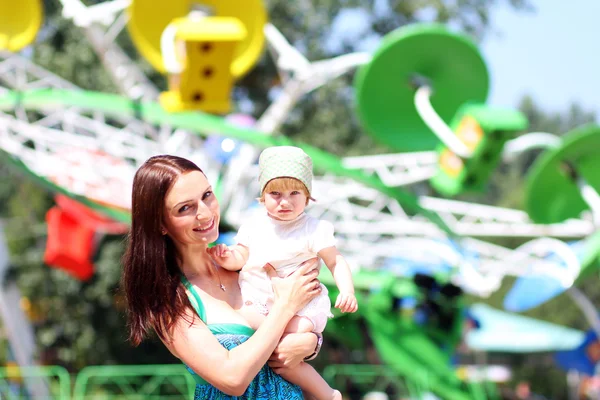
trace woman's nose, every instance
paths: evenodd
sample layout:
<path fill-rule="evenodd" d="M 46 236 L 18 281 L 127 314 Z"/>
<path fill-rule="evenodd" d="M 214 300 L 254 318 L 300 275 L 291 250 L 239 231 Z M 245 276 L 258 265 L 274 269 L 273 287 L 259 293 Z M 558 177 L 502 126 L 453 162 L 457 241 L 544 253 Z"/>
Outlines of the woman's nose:
<path fill-rule="evenodd" d="M 196 218 L 199 220 L 204 220 L 209 219 L 211 218 L 211 214 L 210 210 L 207 205 L 202 202 L 199 202 L 197 210 L 198 210 L 197 213 Z"/>

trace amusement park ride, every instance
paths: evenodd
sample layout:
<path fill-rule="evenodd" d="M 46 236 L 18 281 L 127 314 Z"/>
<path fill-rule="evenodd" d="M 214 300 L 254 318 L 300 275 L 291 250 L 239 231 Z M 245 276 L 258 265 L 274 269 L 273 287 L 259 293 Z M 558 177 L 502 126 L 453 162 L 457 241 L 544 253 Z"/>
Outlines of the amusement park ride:
<path fill-rule="evenodd" d="M 529 121 L 519 111 L 486 106 L 489 83 L 487 65 L 470 39 L 438 25 L 409 25 L 387 34 L 374 54 L 354 53 L 311 63 L 269 21 L 262 1 L 201 1 L 113 0 L 86 7 L 80 0 L 61 0 L 64 17 L 72 20 L 86 36 L 122 94 L 118 95 L 85 91 L 33 63 L 18 52 L 33 42 L 43 20 L 40 1 L 28 0 L 0 16 L 0 151 L 2 159 L 57 194 L 57 206 L 48 212 L 48 245 L 44 261 L 84 280 L 94 275 L 93 257 L 96 233 L 125 233 L 129 219 L 131 181 L 136 168 L 151 155 L 170 152 L 197 161 L 217 188 L 225 223 L 235 228 L 255 209 L 257 192 L 257 157 L 263 147 L 288 144 L 300 145 L 313 159 L 316 173 L 313 191 L 323 194 L 308 212 L 335 223 L 339 249 L 353 265 L 362 310 L 359 316 L 334 317 L 328 331 L 351 346 L 362 346 L 361 318 L 384 362 L 410 380 L 419 381 L 425 369 L 432 389 L 452 400 L 471 397 L 450 366 L 450 355 L 460 339 L 462 292 L 485 297 L 499 288 L 505 275 L 520 277 L 506 299 L 506 308 L 516 311 L 528 310 L 566 290 L 585 309 L 595 330 L 600 330 L 596 317 L 574 285 L 596 265 L 600 243 L 596 227 L 600 219 L 600 174 L 594 153 L 600 149 L 600 126 L 585 126 L 561 136 L 540 132 L 525 133 Z M 394 152 L 389 154 L 341 158 L 305 144 L 295 143 L 277 132 L 301 97 L 354 69 L 357 114 L 367 133 Z M 532 149 L 544 149 L 529 171 L 525 212 L 449 199 L 466 191 L 482 191 L 496 166 Z M 279 94 L 255 122 L 248 116 L 232 114 L 231 89 L 258 61 L 266 45 L 283 81 Z M 125 28 L 140 54 L 168 79 L 168 90 L 161 93 L 113 39 Z M 401 317 L 406 298 L 417 298 L 430 313 L 429 323 L 420 325 Z M 492 244 L 489 239 L 509 237 L 530 239 L 515 249 Z M 411 188 L 411 184 L 428 183 L 440 197 L 418 196 Z M 406 266 L 417 266 L 420 273 L 406 275 Z M 538 287 L 539 296 L 531 297 L 530 287 Z"/>

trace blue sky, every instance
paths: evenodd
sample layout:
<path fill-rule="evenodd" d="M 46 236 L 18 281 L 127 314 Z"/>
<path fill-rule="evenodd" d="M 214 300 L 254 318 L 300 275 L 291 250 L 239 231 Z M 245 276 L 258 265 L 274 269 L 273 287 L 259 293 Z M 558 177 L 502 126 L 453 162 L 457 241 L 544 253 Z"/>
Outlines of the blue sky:
<path fill-rule="evenodd" d="M 494 8 L 492 14 L 493 33 L 487 36 L 482 44 L 481 49 L 490 70 L 492 84 L 488 103 L 505 106 L 515 106 L 523 95 L 532 94 L 535 101 L 549 111 L 564 111 L 573 102 L 578 102 L 587 109 L 596 112 L 600 120 L 600 25 L 597 20 L 600 15 L 600 0 L 531 0 L 536 9 L 535 13 L 517 13 L 505 6 Z"/>
<path fill-rule="evenodd" d="M 600 15 L 600 0 L 530 0 L 535 8 L 535 12 L 518 12 L 503 4 L 491 9 L 491 31 L 485 38 L 480 48 L 487 62 L 491 77 L 491 85 L 488 104 L 511 107 L 517 106 L 521 98 L 527 94 L 532 95 L 537 103 L 546 111 L 565 111 L 573 102 L 577 102 L 587 110 L 595 111 L 600 123 L 600 24 L 597 20 Z M 326 47 L 333 52 L 339 51 L 342 42 L 357 44 L 358 50 L 373 52 L 378 46 L 381 37 L 368 34 L 371 16 L 359 9 L 344 9 L 333 22 Z M 386 0 L 376 0 L 376 12 L 389 12 Z M 423 18 L 430 18 L 425 11 Z"/>

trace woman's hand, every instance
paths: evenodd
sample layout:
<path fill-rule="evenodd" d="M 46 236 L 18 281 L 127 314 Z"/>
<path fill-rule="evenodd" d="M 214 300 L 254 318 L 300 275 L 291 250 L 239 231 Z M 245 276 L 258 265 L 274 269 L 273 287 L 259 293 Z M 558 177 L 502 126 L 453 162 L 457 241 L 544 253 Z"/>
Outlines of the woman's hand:
<path fill-rule="evenodd" d="M 296 271 L 285 278 L 278 277 L 275 270 L 272 265 L 266 264 L 264 268 L 271 280 L 273 286 L 274 298 L 274 303 L 284 305 L 286 310 L 291 310 L 295 314 L 305 306 L 306 304 L 320 293 L 321 287 L 317 277 L 319 273 L 317 268 L 318 264 L 318 258 L 313 258 L 302 263 Z"/>
<path fill-rule="evenodd" d="M 305 333 L 294 333 L 284 334 L 275 350 L 269 359 L 268 364 L 278 375 L 288 369 L 292 369 L 298 365 L 307 357 L 311 356 L 314 352 L 317 345 L 317 335 L 311 332 Z"/>

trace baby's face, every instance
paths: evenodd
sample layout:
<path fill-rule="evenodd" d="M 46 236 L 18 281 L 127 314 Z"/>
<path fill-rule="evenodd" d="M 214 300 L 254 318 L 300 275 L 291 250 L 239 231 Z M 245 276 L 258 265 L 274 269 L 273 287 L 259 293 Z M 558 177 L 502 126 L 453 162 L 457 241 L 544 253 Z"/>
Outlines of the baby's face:
<path fill-rule="evenodd" d="M 299 216 L 304 210 L 307 202 L 307 198 L 303 191 L 295 190 L 286 190 L 281 192 L 275 191 L 268 192 L 264 194 L 264 203 L 268 213 L 272 217 L 279 220 L 292 220 Z"/>

